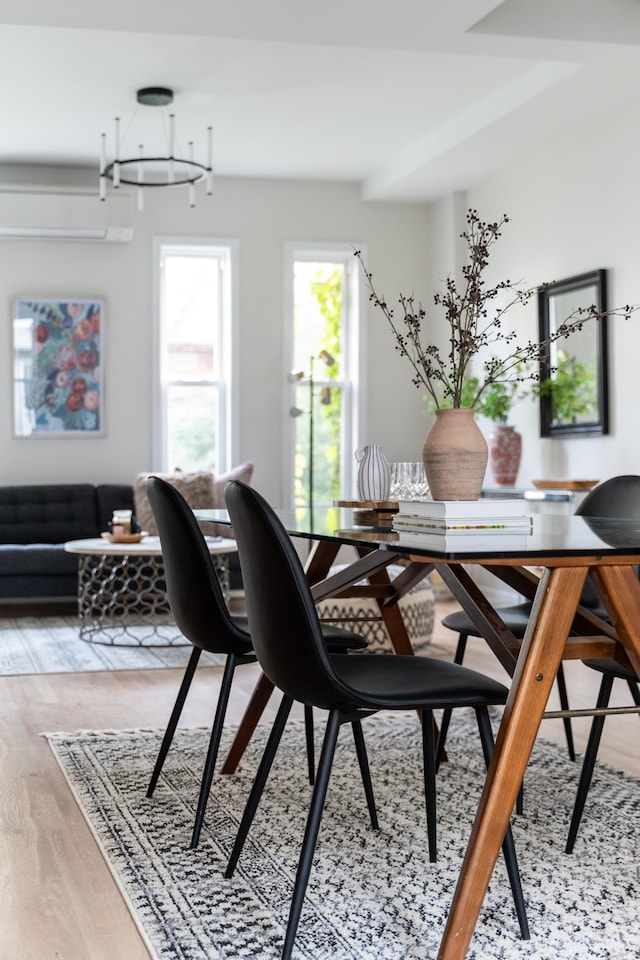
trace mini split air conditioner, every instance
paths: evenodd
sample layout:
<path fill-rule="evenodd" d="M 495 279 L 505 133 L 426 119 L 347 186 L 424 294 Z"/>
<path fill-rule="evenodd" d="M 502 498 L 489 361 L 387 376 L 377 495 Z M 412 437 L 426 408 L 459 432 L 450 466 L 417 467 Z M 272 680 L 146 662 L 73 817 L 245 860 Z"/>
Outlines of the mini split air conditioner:
<path fill-rule="evenodd" d="M 97 196 L 77 193 L 47 193 L 11 191 L 0 193 L 0 239 L 36 239 L 89 240 L 107 242 L 130 242 L 134 236 L 131 197 L 127 194 L 111 196 L 102 203 Z"/>

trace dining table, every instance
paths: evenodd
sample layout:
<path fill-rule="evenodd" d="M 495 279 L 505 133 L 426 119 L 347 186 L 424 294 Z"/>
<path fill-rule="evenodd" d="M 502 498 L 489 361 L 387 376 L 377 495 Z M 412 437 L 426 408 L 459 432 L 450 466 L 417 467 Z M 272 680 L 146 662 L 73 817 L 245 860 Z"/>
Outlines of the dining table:
<path fill-rule="evenodd" d="M 530 532 L 515 539 L 478 532 L 474 540 L 447 538 L 438 547 L 422 545 L 420 535 L 357 525 L 352 509 L 319 508 L 276 511 L 289 535 L 299 544 L 315 601 L 332 596 L 374 595 L 397 653 L 412 653 L 398 606 L 399 597 L 435 569 L 511 677 L 509 695 L 500 722 L 495 745 L 438 951 L 438 960 L 462 960 L 466 956 L 542 719 L 562 715 L 562 711 L 544 712 L 559 665 L 563 659 L 612 659 L 640 675 L 640 584 L 635 567 L 640 564 L 640 521 L 636 519 L 598 519 L 581 516 L 533 515 Z M 473 577 L 479 567 L 532 602 L 531 613 L 524 639 L 516 639 L 486 597 L 485 576 Z M 274 685 L 262 674 L 222 771 L 233 772 L 269 699 Z M 588 576 L 607 611 L 607 621 L 580 605 L 581 594 Z M 343 547 L 353 547 L 353 559 L 334 573 L 331 568 Z M 225 511 L 195 510 L 197 519 L 229 522 Z M 544 929 L 531 932 L 544 939 Z"/>

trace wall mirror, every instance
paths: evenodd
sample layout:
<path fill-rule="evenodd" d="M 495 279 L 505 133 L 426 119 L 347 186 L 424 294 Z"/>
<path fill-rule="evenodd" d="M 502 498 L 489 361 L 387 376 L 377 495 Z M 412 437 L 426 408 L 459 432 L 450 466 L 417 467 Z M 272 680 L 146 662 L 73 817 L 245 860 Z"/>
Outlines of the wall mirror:
<path fill-rule="evenodd" d="M 541 384 L 540 409 L 541 437 L 594 436 L 608 434 L 607 317 L 598 320 L 588 318 L 582 329 L 547 346 L 540 368 Z M 586 308 L 595 305 L 599 311 L 607 311 L 606 270 L 599 269 L 547 285 L 538 292 L 539 332 L 541 341 L 554 334 L 558 327 L 580 308 Z"/>

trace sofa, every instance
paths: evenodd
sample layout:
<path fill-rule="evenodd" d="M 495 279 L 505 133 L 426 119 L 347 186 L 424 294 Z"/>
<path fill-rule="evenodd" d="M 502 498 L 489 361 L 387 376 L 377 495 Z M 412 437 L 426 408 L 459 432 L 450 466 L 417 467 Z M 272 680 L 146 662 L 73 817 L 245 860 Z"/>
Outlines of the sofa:
<path fill-rule="evenodd" d="M 105 484 L 73 483 L 0 486 L 0 604 L 32 607 L 45 604 L 60 609 L 76 603 L 78 557 L 64 551 L 64 542 L 71 540 L 99 537 L 107 529 L 114 509 L 130 509 L 140 515 L 143 527 L 150 533 L 157 532 L 143 492 L 147 474 L 140 474 L 132 484 Z M 224 487 L 228 480 L 238 478 L 250 481 L 254 463 L 248 462 L 216 477 L 212 472 L 176 472 L 172 474 L 158 474 L 174 484 L 183 494 L 192 507 L 224 507 Z M 229 561 L 231 590 L 242 587 L 237 555 L 232 554 Z M 205 532 L 215 535 L 218 531 L 211 527 Z M 229 535 L 229 527 L 223 531 Z"/>
<path fill-rule="evenodd" d="M 101 484 L 69 483 L 65 484 L 51 484 L 0 486 L 0 602 L 33 600 L 74 599 L 77 594 L 77 575 L 78 557 L 64 552 L 64 543 L 69 540 L 98 537 L 106 528 L 115 508 L 134 509 L 133 486 L 124 484 Z"/>

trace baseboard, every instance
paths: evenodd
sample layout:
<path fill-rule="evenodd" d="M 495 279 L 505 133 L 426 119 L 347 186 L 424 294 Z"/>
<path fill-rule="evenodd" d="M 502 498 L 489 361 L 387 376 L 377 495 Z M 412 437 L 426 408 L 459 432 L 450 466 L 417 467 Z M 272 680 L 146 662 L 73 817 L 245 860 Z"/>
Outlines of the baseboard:
<path fill-rule="evenodd" d="M 78 603 L 76 597 L 61 597 L 59 598 L 32 598 L 10 599 L 0 599 L 0 618 L 16 618 L 34 616 L 76 616 L 78 612 Z"/>

